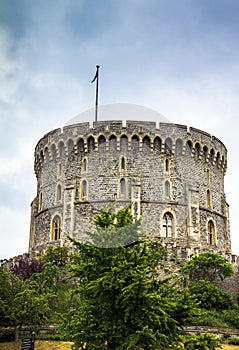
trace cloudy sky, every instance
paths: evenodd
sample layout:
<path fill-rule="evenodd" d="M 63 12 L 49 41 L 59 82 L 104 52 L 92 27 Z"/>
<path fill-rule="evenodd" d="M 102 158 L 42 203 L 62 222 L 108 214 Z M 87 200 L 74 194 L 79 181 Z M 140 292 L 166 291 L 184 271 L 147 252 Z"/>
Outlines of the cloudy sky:
<path fill-rule="evenodd" d="M 239 122 L 239 2 L 235 0 L 46 0 L 39 1 L 24 0 L 0 0 L 0 178 L 0 258 L 8 258 L 27 251 L 30 220 L 30 204 L 36 193 L 36 181 L 33 169 L 34 155 L 34 148 L 39 139 L 50 130 L 64 125 L 69 119 L 93 106 L 95 97 L 95 86 L 89 82 L 94 76 L 96 63 L 100 65 L 100 104 L 119 102 L 135 103 L 154 109 L 167 117 L 169 121 L 195 127 L 211 133 L 222 140 L 228 149 L 228 169 L 225 181 L 225 191 L 230 206 L 232 249 L 234 254 L 239 254 L 239 219 L 238 210 L 239 188 L 238 184 L 239 166 L 239 138 L 238 134 Z"/>

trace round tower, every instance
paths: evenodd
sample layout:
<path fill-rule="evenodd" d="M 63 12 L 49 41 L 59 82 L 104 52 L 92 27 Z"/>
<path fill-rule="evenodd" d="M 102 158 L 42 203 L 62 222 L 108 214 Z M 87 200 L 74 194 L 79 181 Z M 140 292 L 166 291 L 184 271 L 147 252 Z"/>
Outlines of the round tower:
<path fill-rule="evenodd" d="M 224 187 L 224 179 L 227 161 L 227 151 L 223 143 L 215 137 L 203 131 L 177 124 L 142 121 L 100 121 L 92 123 L 78 123 L 54 130 L 45 135 L 38 143 L 35 149 L 35 172 L 37 179 L 37 194 L 32 203 L 32 208 L 29 253 L 41 253 L 50 245 L 56 245 L 68 242 L 67 235 L 79 240 L 84 239 L 86 232 L 93 229 L 93 219 L 102 207 L 114 204 L 116 209 L 123 206 L 130 206 L 133 216 L 142 219 L 142 229 L 149 237 L 162 241 L 169 252 L 182 259 L 186 259 L 195 254 L 205 251 L 212 251 L 227 255 L 231 254 L 228 205 L 225 198 Z"/>

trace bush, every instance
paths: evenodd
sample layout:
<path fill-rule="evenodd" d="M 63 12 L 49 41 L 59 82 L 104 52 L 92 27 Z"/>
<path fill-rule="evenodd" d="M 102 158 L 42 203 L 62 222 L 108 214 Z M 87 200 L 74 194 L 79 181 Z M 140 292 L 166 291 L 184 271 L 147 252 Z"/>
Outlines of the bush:
<path fill-rule="evenodd" d="M 221 344 L 220 339 L 211 334 L 207 333 L 203 334 L 202 334 L 190 336 L 186 336 L 182 338 L 182 349 L 187 350 L 196 350 L 194 349 L 201 350 L 215 350 L 219 348 L 222 348 Z"/>
<path fill-rule="evenodd" d="M 229 294 L 215 286 L 214 284 L 202 279 L 196 282 L 191 284 L 189 288 L 190 292 L 194 295 L 195 295 L 196 300 L 200 303 L 200 307 L 209 310 L 215 309 L 216 310 L 224 310 L 233 309 L 235 305 L 232 298 Z"/>
<path fill-rule="evenodd" d="M 15 334 L 14 330 L 5 329 L 1 329 L 0 332 L 0 343 L 9 342 L 13 342 L 15 339 Z"/>
<path fill-rule="evenodd" d="M 236 328 L 239 329 L 239 310 L 236 308 L 232 310 L 224 310 L 220 315 L 221 319 L 226 323 L 227 323 L 228 327 Z"/>
<path fill-rule="evenodd" d="M 234 345 L 239 345 L 239 338 L 230 337 L 228 340 L 228 343 Z"/>
<path fill-rule="evenodd" d="M 214 327 L 223 328 L 228 326 L 222 318 L 222 313 L 218 312 L 215 310 L 209 310 L 199 309 L 195 315 L 191 316 L 188 320 L 187 325 L 190 326 L 203 326 Z"/>

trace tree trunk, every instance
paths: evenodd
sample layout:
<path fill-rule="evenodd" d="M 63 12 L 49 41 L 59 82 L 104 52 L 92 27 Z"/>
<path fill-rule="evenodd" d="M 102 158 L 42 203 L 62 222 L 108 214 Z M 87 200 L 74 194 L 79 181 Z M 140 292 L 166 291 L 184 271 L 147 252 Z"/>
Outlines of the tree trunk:
<path fill-rule="evenodd" d="M 19 336 L 19 330 L 18 326 L 15 326 L 15 342 L 18 342 Z"/>

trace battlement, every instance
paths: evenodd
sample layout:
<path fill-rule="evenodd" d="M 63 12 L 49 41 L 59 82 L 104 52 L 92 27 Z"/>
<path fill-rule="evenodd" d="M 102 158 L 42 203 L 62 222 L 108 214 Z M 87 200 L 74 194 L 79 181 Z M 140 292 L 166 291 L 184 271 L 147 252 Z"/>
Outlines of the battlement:
<path fill-rule="evenodd" d="M 173 154 L 182 155 L 190 153 L 192 157 L 198 157 L 206 162 L 210 161 L 218 167 L 225 173 L 227 165 L 227 150 L 223 143 L 216 137 L 205 132 L 192 127 L 189 128 L 184 125 L 161 122 L 159 123 L 147 121 L 125 121 L 116 120 L 114 121 L 99 121 L 91 123 L 86 122 L 66 126 L 62 129 L 58 128 L 46 134 L 38 143 L 35 149 L 35 170 L 37 177 L 43 163 L 42 162 L 59 158 L 63 151 L 67 158 L 72 151 L 76 154 L 79 152 L 79 141 L 84 145 L 84 152 L 87 153 L 89 148 L 89 139 L 95 151 L 99 151 L 99 144 L 106 143 L 105 151 L 109 150 L 109 143 L 114 137 L 116 140 L 116 144 L 119 150 L 122 136 L 127 138 L 128 148 L 130 151 L 132 140 L 137 140 L 139 143 L 139 151 L 141 151 L 145 142 L 148 144 L 152 152 L 156 149 L 155 143 L 157 143 L 161 153 L 163 154 L 169 151 Z"/>

